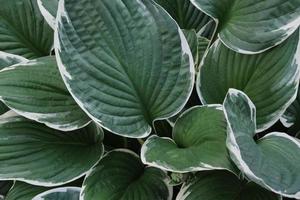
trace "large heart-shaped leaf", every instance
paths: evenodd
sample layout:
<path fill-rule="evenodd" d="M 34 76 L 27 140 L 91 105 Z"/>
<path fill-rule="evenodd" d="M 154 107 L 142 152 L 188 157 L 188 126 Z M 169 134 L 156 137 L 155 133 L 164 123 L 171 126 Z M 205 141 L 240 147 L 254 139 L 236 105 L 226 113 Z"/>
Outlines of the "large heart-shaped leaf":
<path fill-rule="evenodd" d="M 102 155 L 103 149 L 101 142 L 103 135 L 102 131 L 93 123 L 83 129 L 71 132 L 61 132 L 47 127 L 42 124 L 29 120 L 19 116 L 6 116 L 2 115 L 0 122 L 0 179 L 5 180 L 20 180 L 34 185 L 51 186 L 60 185 L 72 181 L 86 173 L 89 169 L 95 165 Z"/>
<path fill-rule="evenodd" d="M 192 3 L 208 15 L 214 18 L 218 25 L 218 30 L 217 32 L 219 37 L 227 46 L 236 51 L 242 53 L 257 53 L 268 49 L 280 43 L 290 36 L 298 27 L 300 24 L 300 0 L 267 0 L 263 1 L 259 0 L 216 0 L 212 1 L 202 0 L 190 0 Z"/>
<path fill-rule="evenodd" d="M 129 137 L 147 137 L 151 131 L 151 124 L 154 120 L 171 117 L 181 110 L 191 93 L 193 84 L 194 65 L 191 53 L 185 38 L 175 22 L 162 8 L 151 1 L 131 0 L 84 0 L 80 1 L 74 0 L 61 0 L 58 12 L 58 21 L 56 33 L 56 53 L 59 63 L 60 70 L 67 86 L 80 105 L 94 120 L 105 128 L 117 134 Z"/>
<path fill-rule="evenodd" d="M 45 187 L 35 186 L 26 183 L 20 182 L 15 182 L 15 183 L 5 198 L 5 200 L 32 200 L 32 198 L 41 193 L 49 189 Z"/>
<path fill-rule="evenodd" d="M 242 92 L 237 90 L 231 89 L 228 93 L 224 102 L 224 110 L 228 123 L 228 127 L 227 146 L 230 152 L 232 159 L 242 172 L 250 179 L 260 185 L 274 192 L 287 197 L 294 198 L 300 198 L 300 142 L 294 138 L 284 133 L 280 133 L 276 132 L 268 134 L 257 141 L 254 140 L 256 124 L 255 123 L 255 106 L 248 97 Z"/>
<path fill-rule="evenodd" d="M 173 129 L 173 140 L 169 138 L 162 138 L 155 136 L 149 137 L 142 147 L 141 154 L 142 161 L 146 164 L 152 166 L 175 172 L 185 172 L 218 169 L 227 169 L 234 172 L 226 146 L 226 136 L 227 124 L 221 106 L 206 106 L 202 107 L 193 107 L 182 114 L 177 120 Z"/>
<path fill-rule="evenodd" d="M 3 69 L 0 73 L 0 98 L 5 104 L 18 113 L 28 118 L 45 124 L 50 127 L 60 130 L 68 131 L 78 129 L 86 125 L 90 122 L 90 118 L 84 113 L 71 96 L 64 84 L 56 64 L 55 57 L 46 57 L 22 63 Z"/>
<path fill-rule="evenodd" d="M 213 45 L 205 57 L 198 76 L 197 89 L 201 100 L 203 104 L 222 103 L 229 88 L 235 88 L 241 90 L 246 93 L 255 104 L 257 111 L 257 131 L 262 131 L 273 125 L 280 117 L 288 106 L 294 101 L 298 86 L 299 80 L 299 68 L 300 58 L 296 55 L 300 55 L 299 35 L 298 31 L 286 41 L 280 45 L 264 53 L 256 55 L 246 55 L 237 53 L 229 49 L 218 40 Z"/>
<path fill-rule="evenodd" d="M 40 10 L 46 21 L 50 26 L 51 28 L 55 29 L 55 20 L 57 13 L 58 6 L 59 0 L 37 0 L 38 5 Z"/>
<path fill-rule="evenodd" d="M 177 200 L 278 200 L 282 198 L 273 193 L 251 182 L 246 183 L 239 179 L 234 175 L 230 173 L 223 171 L 213 171 L 211 172 L 200 172 L 190 179 L 185 183 L 183 185 L 176 199 Z"/>
<path fill-rule="evenodd" d="M 56 188 L 42 193 L 34 197 L 32 200 L 79 200 L 81 188 L 77 187 L 64 187 L 60 188 Z"/>
<path fill-rule="evenodd" d="M 83 190 L 81 196 L 82 200 L 100 199 L 121 200 L 172 200 L 172 189 L 167 182 L 167 175 L 159 169 L 149 167 L 145 167 L 136 154 L 130 151 L 120 149 L 109 152 L 88 174 L 83 184 Z"/>
<path fill-rule="evenodd" d="M 40 13 L 36 0 L 0 0 L 0 51 L 4 51 L 10 53 L 22 56 L 29 59 L 44 56 L 49 55 L 53 45 L 53 31 L 48 25 Z"/>

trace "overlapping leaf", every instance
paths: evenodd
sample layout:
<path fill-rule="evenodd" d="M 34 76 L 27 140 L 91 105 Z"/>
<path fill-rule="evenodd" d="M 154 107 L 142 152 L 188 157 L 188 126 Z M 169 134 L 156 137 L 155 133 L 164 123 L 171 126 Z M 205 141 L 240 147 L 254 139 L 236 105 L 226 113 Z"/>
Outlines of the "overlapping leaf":
<path fill-rule="evenodd" d="M 47 127 L 43 125 L 19 116 L 2 116 L 0 122 L 0 179 L 9 180 L 18 180 L 27 182 L 34 185 L 51 186 L 60 185 L 73 180 L 85 174 L 100 158 L 103 152 L 103 148 L 101 143 L 103 135 L 102 131 L 94 124 L 91 124 L 85 128 L 72 132 L 61 132 Z"/>
<path fill-rule="evenodd" d="M 293 101 L 297 91 L 299 80 L 299 56 L 300 52 L 299 37 L 299 33 L 297 30 L 287 41 L 264 53 L 256 55 L 246 55 L 237 53 L 229 49 L 218 40 L 213 45 L 204 59 L 203 65 L 200 68 L 197 85 L 198 93 L 203 104 L 222 103 L 225 96 L 229 88 L 235 88 L 241 90 L 247 94 L 256 106 L 257 112 L 257 131 L 262 131 L 270 127 L 278 120 L 285 110 Z"/>
<path fill-rule="evenodd" d="M 294 138 L 284 133 L 274 132 L 267 135 L 257 141 L 254 140 L 256 130 L 255 115 L 255 106 L 247 96 L 241 91 L 231 89 L 228 93 L 224 102 L 224 109 L 229 128 L 228 129 L 227 146 L 230 152 L 232 159 L 239 168 L 249 179 L 270 190 L 281 195 L 292 198 L 300 198 L 300 146 L 300 142 Z"/>
<path fill-rule="evenodd" d="M 79 200 L 81 188 L 77 187 L 64 187 L 60 188 L 56 188 L 42 193 L 34 197 L 32 200 Z"/>
<path fill-rule="evenodd" d="M 44 57 L 38 59 L 18 64 L 0 71 L 0 95 L 1 99 L 5 104 L 18 113 L 30 119 L 44 123 L 48 126 L 56 129 L 68 131 L 78 129 L 86 125 L 90 122 L 90 118 L 84 113 L 71 96 L 65 86 L 61 77 L 54 57 Z"/>
<path fill-rule="evenodd" d="M 0 51 L 4 51 L 10 53 L 22 56 L 30 59 L 49 55 L 51 50 L 53 46 L 53 31 L 48 25 L 41 14 L 38 7 L 36 0 L 0 0 Z"/>
<path fill-rule="evenodd" d="M 183 113 L 177 120 L 173 129 L 173 140 L 169 138 L 161 138 L 157 136 L 153 136 L 146 140 L 142 148 L 141 153 L 142 161 L 146 164 L 170 171 L 179 172 L 185 172 L 218 169 L 226 169 L 234 172 L 234 168 L 231 163 L 229 155 L 226 148 L 226 136 L 227 124 L 221 106 L 205 106 L 203 107 L 195 107 Z"/>
<path fill-rule="evenodd" d="M 120 150 L 115 150 L 110 152 L 101 160 L 97 166 L 95 166 L 87 176 L 83 184 L 83 190 L 81 196 L 83 200 L 99 199 L 122 200 L 172 200 L 172 190 L 167 183 L 167 175 L 162 171 L 158 169 L 150 167 L 145 167 L 136 154 L 130 151 Z"/>
<path fill-rule="evenodd" d="M 37 0 L 38 5 L 42 15 L 43 15 L 46 21 L 49 25 L 51 28 L 55 29 L 55 20 L 57 13 L 58 6 L 59 0 Z"/>
<path fill-rule="evenodd" d="M 49 188 L 37 186 L 34 186 L 26 183 L 20 182 L 15 182 L 15 183 L 5 198 L 5 200 L 32 200 L 32 198 L 41 193 L 49 189 Z"/>
<path fill-rule="evenodd" d="M 154 120 L 171 117 L 180 111 L 186 102 L 191 92 L 193 84 L 193 61 L 191 53 L 185 38 L 174 20 L 159 6 L 151 1 L 131 0 L 132 1 L 118 0 L 114 1 L 108 0 L 61 0 L 58 12 L 58 21 L 56 33 L 56 53 L 59 63 L 60 70 L 67 86 L 82 108 L 97 122 L 107 129 L 117 134 L 129 137 L 147 137 L 151 131 L 151 125 Z"/>
<path fill-rule="evenodd" d="M 300 0 L 269 0 L 265 1 L 257 0 L 215 0 L 211 1 L 203 0 L 190 0 L 192 3 L 204 12 L 215 19 L 218 24 L 218 33 L 219 37 L 225 44 L 225 45 L 238 52 L 245 53 L 258 53 L 270 48 L 280 43 L 289 37 L 300 25 Z"/>

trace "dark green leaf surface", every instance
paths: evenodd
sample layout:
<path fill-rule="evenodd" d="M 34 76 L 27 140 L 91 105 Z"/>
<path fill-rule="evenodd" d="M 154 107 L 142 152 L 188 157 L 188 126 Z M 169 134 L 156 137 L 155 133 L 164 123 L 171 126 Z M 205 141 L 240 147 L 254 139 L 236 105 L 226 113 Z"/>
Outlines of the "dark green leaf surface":
<path fill-rule="evenodd" d="M 286 39 L 297 29 L 300 24 L 300 0 L 241 0 L 215 0 L 211 1 L 203 0 L 190 0 L 192 3 L 208 15 L 214 18 L 218 24 L 218 33 L 219 37 L 227 46 L 236 51 L 242 53 L 258 53 L 270 48 L 280 43 Z"/>
<path fill-rule="evenodd" d="M 32 200 L 79 200 L 81 188 L 77 187 L 64 187 L 60 188 L 56 188 L 42 193 L 34 197 Z"/>
<path fill-rule="evenodd" d="M 27 182 L 34 185 L 51 186 L 60 185 L 73 180 L 85 174 L 100 159 L 103 152 L 103 148 L 101 143 L 103 135 L 102 131 L 93 123 L 83 129 L 71 132 L 61 132 L 47 127 L 43 125 L 19 116 L 10 116 L 1 115 L 0 123 L 0 179 L 5 180 L 18 180 Z"/>
<path fill-rule="evenodd" d="M 162 171 L 158 169 L 150 167 L 145 167 L 136 154 L 130 151 L 121 149 L 119 150 L 115 150 L 110 152 L 103 157 L 97 166 L 93 168 L 86 178 L 83 184 L 83 190 L 80 197 L 84 200 L 98 199 L 123 200 L 172 200 L 172 188 L 167 183 L 167 175 Z"/>
<path fill-rule="evenodd" d="M 41 193 L 49 189 L 49 188 L 37 186 L 34 186 L 26 183 L 20 182 L 15 182 L 15 183 L 5 198 L 5 200 L 32 200 L 32 198 Z"/>
<path fill-rule="evenodd" d="M 194 107 L 184 112 L 177 120 L 173 129 L 173 140 L 169 138 L 161 138 L 157 136 L 153 136 L 146 140 L 142 147 L 141 156 L 143 163 L 152 166 L 175 172 L 187 172 L 204 170 L 223 169 L 234 171 L 234 169 L 231 163 L 229 155 L 226 148 L 226 136 L 227 124 L 221 106 L 205 106 L 203 107 Z"/>
<path fill-rule="evenodd" d="M 284 133 L 275 132 L 267 134 L 267 135 L 257 141 L 254 140 L 255 132 L 255 106 L 247 96 L 242 92 L 237 90 L 231 89 L 228 93 L 224 102 L 224 109 L 228 124 L 227 146 L 230 152 L 232 159 L 239 168 L 249 179 L 270 190 L 281 195 L 292 198 L 300 198 L 300 141 Z"/>
<path fill-rule="evenodd" d="M 30 59 L 49 55 L 53 45 L 53 31 L 48 25 L 40 13 L 36 0 L 0 0 L 0 51 L 4 51 L 10 53 L 22 56 Z"/>
<path fill-rule="evenodd" d="M 0 73 L 0 96 L 2 101 L 9 107 L 18 113 L 28 118 L 45 124 L 50 127 L 60 130 L 69 131 L 78 129 L 88 124 L 91 120 L 81 109 L 70 95 L 62 80 L 54 57 L 48 57 L 40 58 L 31 61 L 25 62 L 3 69 Z"/>
<path fill-rule="evenodd" d="M 200 67 L 200 71 L 198 75 L 197 90 L 202 103 L 207 104 L 222 103 L 229 88 L 233 88 L 241 90 L 247 94 L 256 106 L 257 112 L 257 131 L 262 131 L 272 126 L 281 116 L 289 105 L 294 101 L 296 94 L 299 81 L 299 65 L 300 61 L 298 55 L 300 54 L 299 35 L 298 31 L 283 43 L 264 53 L 255 55 L 246 55 L 237 53 L 224 46 L 218 39 L 213 45 L 204 59 L 203 65 Z"/>
<path fill-rule="evenodd" d="M 80 0 L 62 0 L 59 7 L 58 16 L 58 28 L 56 32 L 56 53 L 59 63 L 60 70 L 68 88 L 81 107 L 98 123 L 110 131 L 123 136 L 140 138 L 148 136 L 151 131 L 151 125 L 154 120 L 168 118 L 179 112 L 186 102 L 192 90 L 193 83 L 194 65 L 190 50 L 183 34 L 173 19 L 159 6 L 150 1 L 133 0 L 129 1 L 125 0 Z"/>
<path fill-rule="evenodd" d="M 44 17 L 44 18 L 51 28 L 55 29 L 55 20 L 57 13 L 58 6 L 59 0 L 37 0 L 38 5 L 41 13 Z"/>
<path fill-rule="evenodd" d="M 273 193 L 251 182 L 245 184 L 234 175 L 230 173 L 223 171 L 214 171 L 212 172 L 202 172 L 198 173 L 191 179 L 186 182 L 182 187 L 176 199 L 177 200 L 278 200 L 281 198 Z"/>

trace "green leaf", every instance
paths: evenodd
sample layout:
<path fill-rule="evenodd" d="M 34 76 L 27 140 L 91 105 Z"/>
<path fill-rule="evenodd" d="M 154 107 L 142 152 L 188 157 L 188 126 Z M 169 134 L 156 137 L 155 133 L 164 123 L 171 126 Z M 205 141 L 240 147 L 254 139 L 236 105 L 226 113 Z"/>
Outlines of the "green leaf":
<path fill-rule="evenodd" d="M 119 0 L 115 1 L 107 0 L 97 0 L 92 3 L 88 0 L 61 0 L 58 12 L 58 28 L 55 35 L 56 40 L 55 45 L 60 71 L 69 90 L 79 104 L 89 115 L 96 122 L 112 132 L 127 137 L 140 138 L 148 136 L 151 131 L 151 125 L 154 120 L 168 118 L 176 114 L 182 109 L 191 93 L 193 85 L 194 64 L 190 50 L 183 34 L 175 22 L 161 7 L 150 1 L 133 0 L 129 1 Z M 85 12 L 84 16 L 77 14 Z"/>
<path fill-rule="evenodd" d="M 34 186 L 26 183 L 20 182 L 15 182 L 15 183 L 5 198 L 5 200 L 32 200 L 32 198 L 41 193 L 49 189 L 49 188 L 37 186 Z"/>
<path fill-rule="evenodd" d="M 230 89 L 224 103 L 224 110 L 226 118 L 228 122 L 228 127 L 227 146 L 230 152 L 232 159 L 241 171 L 252 181 L 278 194 L 291 198 L 300 198 L 300 145 L 300 141 L 284 133 L 274 132 L 267 135 L 257 141 L 254 140 L 255 132 L 255 107 L 254 105 L 246 94 L 238 90 Z"/>
<path fill-rule="evenodd" d="M 207 15 L 202 12 L 196 7 L 188 0 L 153 0 L 156 2 L 164 8 L 175 20 L 182 29 L 193 29 L 197 32 L 211 20 L 211 18 Z"/>
<path fill-rule="evenodd" d="M 58 69 L 55 58 L 49 56 L 25 62 L 3 69 L 0 73 L 0 98 L 7 106 L 16 112 L 25 117 L 45 124 L 50 127 L 60 130 L 68 131 L 78 129 L 87 125 L 92 120 L 84 113 L 71 96 L 63 82 Z"/>
<path fill-rule="evenodd" d="M 251 182 L 247 183 L 240 180 L 234 175 L 230 173 L 223 171 L 212 171 L 210 172 L 202 172 L 198 173 L 193 177 L 185 183 L 183 185 L 176 199 L 177 200 L 198 200 L 202 199 L 209 200 L 278 200 L 282 198 L 273 193 Z"/>
<path fill-rule="evenodd" d="M 300 0 L 268 0 L 264 1 L 258 0 L 216 0 L 212 1 L 202 0 L 190 0 L 192 3 L 205 13 L 215 19 L 215 20 L 218 25 L 218 29 L 217 34 L 224 44 L 235 51 L 249 54 L 262 52 L 280 43 L 289 37 L 297 29 L 300 24 Z"/>
<path fill-rule="evenodd" d="M 1 196 L 6 196 L 7 192 L 9 191 L 13 184 L 13 181 L 0 181 L 0 198 L 1 200 Z"/>
<path fill-rule="evenodd" d="M 32 200 L 79 200 L 81 188 L 77 187 L 63 187 L 59 188 L 56 188 L 42 193 L 34 197 Z"/>
<path fill-rule="evenodd" d="M 48 25 L 45 21 L 40 13 L 39 9 L 37 5 L 36 0 L 0 0 L 1 7 L 0 8 L 0 51 L 4 51 L 10 53 L 22 56 L 29 59 L 35 58 L 43 56 L 49 55 L 53 45 L 53 31 Z"/>
<path fill-rule="evenodd" d="M 161 138 L 157 136 L 153 136 L 147 139 L 143 145 L 141 151 L 141 157 L 144 164 L 156 167 L 170 171 L 183 173 L 184 172 L 219 169 L 226 169 L 231 171 L 235 171 L 231 163 L 229 155 L 226 148 L 226 136 L 227 124 L 221 106 L 213 106 L 202 106 L 194 107 L 184 112 L 177 120 L 173 129 L 173 140 L 169 138 Z"/>
<path fill-rule="evenodd" d="M 59 0 L 37 0 L 38 5 L 41 13 L 44 17 L 44 18 L 49 25 L 52 29 L 55 29 L 55 20 L 57 13 L 58 6 Z"/>
<path fill-rule="evenodd" d="M 272 49 L 261 54 L 253 55 L 246 55 L 237 53 L 229 49 L 218 40 L 215 42 L 206 55 L 204 59 L 198 75 L 197 90 L 202 103 L 207 104 L 222 103 L 229 88 L 233 88 L 241 90 L 247 94 L 256 106 L 257 112 L 257 131 L 262 131 L 272 126 L 280 117 L 289 105 L 294 101 L 298 86 L 299 80 L 299 65 L 300 61 L 298 56 L 300 52 L 299 37 L 298 31 L 290 37 L 290 38 L 280 45 Z"/>
<path fill-rule="evenodd" d="M 121 200 L 172 200 L 172 188 L 167 184 L 168 180 L 167 174 L 158 169 L 150 167 L 145 167 L 136 154 L 130 151 L 124 149 L 120 149 L 109 152 L 87 175 L 83 185 L 83 190 L 81 196 L 82 200 L 100 199 Z"/>
<path fill-rule="evenodd" d="M 0 127 L 0 180 L 17 180 L 26 182 L 34 185 L 47 186 L 54 186 L 64 184 L 84 175 L 89 169 L 93 167 L 101 157 L 103 152 L 102 140 L 103 136 L 102 130 L 93 123 L 83 129 L 71 132 L 61 132 L 47 127 L 43 125 L 19 116 L 15 116 L 10 112 L 11 116 L 1 116 Z"/>

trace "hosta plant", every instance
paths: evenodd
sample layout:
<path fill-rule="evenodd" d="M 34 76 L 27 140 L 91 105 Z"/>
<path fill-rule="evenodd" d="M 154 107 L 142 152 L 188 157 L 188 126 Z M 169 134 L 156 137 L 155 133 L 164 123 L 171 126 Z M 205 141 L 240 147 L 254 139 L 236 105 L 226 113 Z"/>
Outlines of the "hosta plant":
<path fill-rule="evenodd" d="M 300 77 L 300 0 L 0 0 L 0 199 L 7 200 L 258 200 L 300 199 L 300 94 L 298 90 Z"/>

